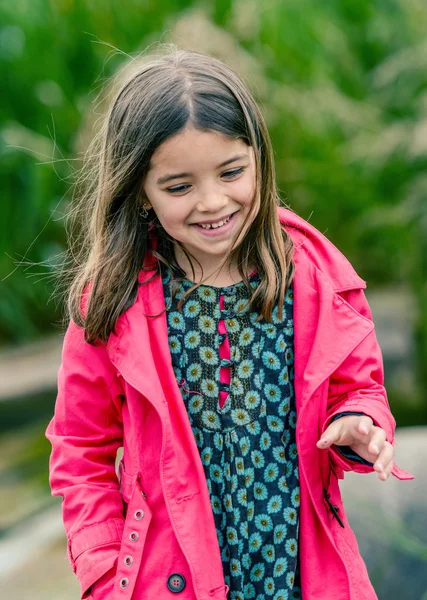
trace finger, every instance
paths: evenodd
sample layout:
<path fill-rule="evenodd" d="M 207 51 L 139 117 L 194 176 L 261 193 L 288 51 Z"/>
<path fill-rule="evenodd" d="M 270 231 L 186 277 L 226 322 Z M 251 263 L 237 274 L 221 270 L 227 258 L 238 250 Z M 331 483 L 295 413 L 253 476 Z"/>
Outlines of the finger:
<path fill-rule="evenodd" d="M 394 449 L 391 443 L 384 441 L 382 449 L 374 465 L 374 469 L 380 473 L 385 471 L 388 467 L 394 456 Z"/>
<path fill-rule="evenodd" d="M 366 415 L 361 417 L 360 417 L 359 421 L 356 426 L 356 431 L 364 436 L 368 435 L 372 432 L 371 431 L 374 426 L 372 418 Z"/>
<path fill-rule="evenodd" d="M 391 474 L 394 465 L 394 461 L 390 461 L 385 470 L 381 473 L 378 476 L 381 481 L 384 481 L 388 479 Z"/>
<path fill-rule="evenodd" d="M 381 428 L 374 426 L 371 430 L 371 434 L 370 436 L 368 450 L 371 454 L 375 455 L 379 455 L 383 448 L 386 439 L 386 435 L 385 431 Z"/>

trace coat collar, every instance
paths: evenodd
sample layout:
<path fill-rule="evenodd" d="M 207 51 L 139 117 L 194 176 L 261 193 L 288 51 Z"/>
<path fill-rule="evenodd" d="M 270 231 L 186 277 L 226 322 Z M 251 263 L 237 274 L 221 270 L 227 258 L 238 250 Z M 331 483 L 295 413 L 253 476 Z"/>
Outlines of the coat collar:
<path fill-rule="evenodd" d="M 280 222 L 292 239 L 295 247 L 294 258 L 301 261 L 307 259 L 328 279 L 331 286 L 337 292 L 352 289 L 366 289 L 366 282 L 360 278 L 347 258 L 338 250 L 334 244 L 312 225 L 289 209 L 277 208 Z"/>
<path fill-rule="evenodd" d="M 278 212 L 281 223 L 293 240 L 295 249 L 293 257 L 296 269 L 294 280 L 294 317 L 295 393 L 297 401 L 297 411 L 301 409 L 312 394 L 336 369 L 341 363 L 374 327 L 373 323 L 355 311 L 337 292 L 346 290 L 363 288 L 367 285 L 356 273 L 351 265 L 335 246 L 316 229 L 299 216 L 287 209 L 279 208 Z M 136 302 L 118 320 L 115 334 L 111 334 L 108 346 L 111 357 L 125 379 L 156 405 L 159 411 L 164 411 L 169 403 L 166 397 L 174 396 L 177 400 L 180 393 L 173 373 L 168 343 L 164 298 L 161 277 L 157 276 L 147 283 L 140 286 Z M 140 280 L 151 277 L 152 272 L 141 271 Z M 157 317 L 146 317 L 148 316 L 161 314 Z"/>

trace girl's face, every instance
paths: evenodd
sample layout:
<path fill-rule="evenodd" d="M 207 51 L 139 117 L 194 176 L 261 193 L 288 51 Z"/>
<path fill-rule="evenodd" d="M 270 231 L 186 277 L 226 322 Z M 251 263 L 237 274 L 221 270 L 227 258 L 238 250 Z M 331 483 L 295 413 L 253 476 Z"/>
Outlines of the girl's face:
<path fill-rule="evenodd" d="M 146 206 L 153 209 L 165 231 L 173 238 L 179 241 L 201 264 L 205 273 L 211 272 L 228 253 L 237 234 L 244 223 L 250 225 L 247 219 L 255 194 L 255 161 L 253 149 L 240 139 L 233 139 L 216 132 L 186 128 L 159 146 L 153 154 L 143 184 Z"/>

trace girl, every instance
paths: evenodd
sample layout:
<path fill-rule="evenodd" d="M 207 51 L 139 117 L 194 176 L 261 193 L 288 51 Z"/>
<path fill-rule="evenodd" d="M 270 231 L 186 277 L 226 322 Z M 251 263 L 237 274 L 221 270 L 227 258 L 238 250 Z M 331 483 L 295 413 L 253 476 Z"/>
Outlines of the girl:
<path fill-rule="evenodd" d="M 383 482 L 392 474 L 400 479 L 413 478 L 393 464 L 394 422 L 383 385 L 382 360 L 364 290 L 366 285 L 342 254 L 321 233 L 289 209 L 279 207 L 271 145 L 263 116 L 240 78 L 225 63 L 200 53 L 175 50 L 169 54 L 139 63 L 114 98 L 102 131 L 98 170 L 91 189 L 88 233 L 79 269 L 69 293 L 70 322 L 65 337 L 55 414 L 46 431 L 52 446 L 50 481 L 53 494 L 62 496 L 69 559 L 81 585 L 81 599 L 166 600 L 176 595 L 186 600 L 303 599 L 371 600 L 376 597 L 343 508 L 338 483 L 345 471 L 376 472 Z M 125 447 L 116 474 L 115 457 L 120 446 Z"/>

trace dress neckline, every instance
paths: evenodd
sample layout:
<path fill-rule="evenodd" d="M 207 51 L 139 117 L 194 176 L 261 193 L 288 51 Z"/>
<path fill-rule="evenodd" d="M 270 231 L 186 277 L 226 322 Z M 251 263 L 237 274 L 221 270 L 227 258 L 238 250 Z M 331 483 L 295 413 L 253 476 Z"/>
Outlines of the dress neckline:
<path fill-rule="evenodd" d="M 200 284 L 199 288 L 209 288 L 216 291 L 225 290 L 229 290 L 244 286 L 245 284 L 244 279 L 239 281 L 225 286 L 217 286 L 210 284 Z M 258 274 L 256 269 L 250 273 L 248 277 L 248 281 L 251 282 Z M 196 283 L 192 281 L 185 276 L 184 275 L 182 282 L 186 284 L 192 286 Z"/>

